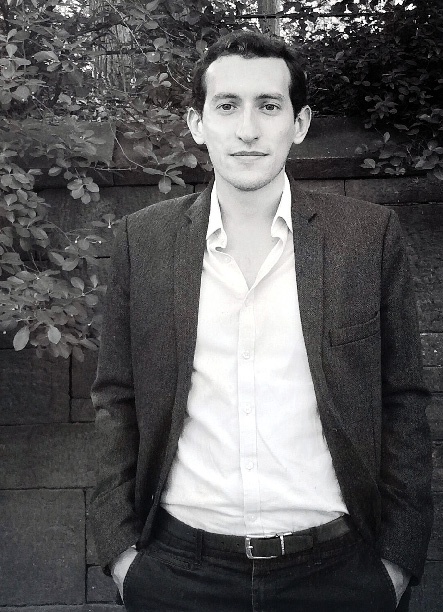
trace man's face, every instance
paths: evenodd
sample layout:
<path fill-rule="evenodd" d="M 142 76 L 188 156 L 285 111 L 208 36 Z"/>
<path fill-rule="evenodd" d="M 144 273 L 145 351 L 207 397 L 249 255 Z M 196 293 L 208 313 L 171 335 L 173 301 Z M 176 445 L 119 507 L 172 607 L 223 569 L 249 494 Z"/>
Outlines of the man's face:
<path fill-rule="evenodd" d="M 202 115 L 191 109 L 188 115 L 188 124 L 195 141 L 199 144 L 206 144 L 214 169 L 216 180 L 227 184 L 243 191 L 257 190 L 277 180 L 283 170 L 292 143 L 301 143 L 309 127 L 310 111 L 306 106 L 295 119 L 289 94 L 290 74 L 283 58 L 254 58 L 248 59 L 235 55 L 223 56 L 210 64 L 206 72 L 206 97 Z"/>

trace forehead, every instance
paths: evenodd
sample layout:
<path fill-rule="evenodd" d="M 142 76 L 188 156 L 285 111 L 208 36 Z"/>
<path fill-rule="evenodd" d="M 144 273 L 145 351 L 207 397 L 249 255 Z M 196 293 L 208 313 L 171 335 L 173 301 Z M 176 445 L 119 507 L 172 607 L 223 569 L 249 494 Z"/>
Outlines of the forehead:
<path fill-rule="evenodd" d="M 241 97 L 257 97 L 269 93 L 279 94 L 289 99 L 290 73 L 284 59 L 274 57 L 266 58 L 257 57 L 247 58 L 235 55 L 227 55 L 219 58 L 210 64 L 205 74 L 206 94 L 206 100 L 209 101 L 214 96 L 227 93 Z"/>

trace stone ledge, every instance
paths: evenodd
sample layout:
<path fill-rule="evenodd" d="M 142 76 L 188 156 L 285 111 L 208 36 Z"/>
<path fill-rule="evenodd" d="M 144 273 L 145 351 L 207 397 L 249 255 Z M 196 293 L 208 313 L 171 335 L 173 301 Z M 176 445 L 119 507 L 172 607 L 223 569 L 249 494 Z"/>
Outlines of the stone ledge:
<path fill-rule="evenodd" d="M 402 204 L 423 202 L 425 203 L 434 201 L 439 202 L 443 201 L 443 181 L 431 180 L 425 177 L 403 177 L 401 178 L 373 178 L 354 180 L 345 180 L 345 191 L 347 196 L 372 202 L 386 204 Z"/>

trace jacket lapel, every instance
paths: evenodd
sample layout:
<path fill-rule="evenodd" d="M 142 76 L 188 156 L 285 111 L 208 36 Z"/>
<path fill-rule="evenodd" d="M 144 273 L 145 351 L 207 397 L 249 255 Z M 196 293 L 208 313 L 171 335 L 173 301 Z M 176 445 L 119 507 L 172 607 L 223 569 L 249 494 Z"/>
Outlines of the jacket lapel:
<path fill-rule="evenodd" d="M 302 326 L 310 367 L 313 378 L 318 380 L 318 376 L 322 369 L 321 352 L 322 348 L 323 314 L 323 274 L 324 244 L 323 233 L 317 222 L 316 215 L 316 203 L 312 195 L 302 190 L 291 180 L 293 233 L 296 277 L 299 305 Z"/>
<path fill-rule="evenodd" d="M 190 383 L 194 355 L 197 330 L 201 277 L 209 214 L 212 183 L 203 191 L 186 212 L 184 222 L 177 235 L 174 258 L 174 306 L 177 341 L 177 356 L 179 367 L 179 383 Z M 188 389 L 183 389 L 187 396 Z"/>

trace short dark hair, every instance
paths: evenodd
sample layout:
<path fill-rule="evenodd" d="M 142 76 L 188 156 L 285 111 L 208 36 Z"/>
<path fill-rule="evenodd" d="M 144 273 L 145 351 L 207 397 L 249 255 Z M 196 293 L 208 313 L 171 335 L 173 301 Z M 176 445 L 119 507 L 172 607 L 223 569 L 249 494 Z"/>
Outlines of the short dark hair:
<path fill-rule="evenodd" d="M 192 103 L 195 110 L 202 114 L 206 96 L 206 86 L 205 75 L 208 68 L 214 61 L 223 56 L 230 55 L 237 55 L 247 59 L 254 58 L 280 58 L 284 60 L 290 72 L 290 78 L 289 93 L 295 118 L 307 103 L 306 80 L 305 74 L 300 65 L 300 59 L 294 50 L 285 43 L 282 39 L 247 30 L 242 30 L 228 34 L 209 47 L 205 55 L 197 63 L 193 74 Z"/>

